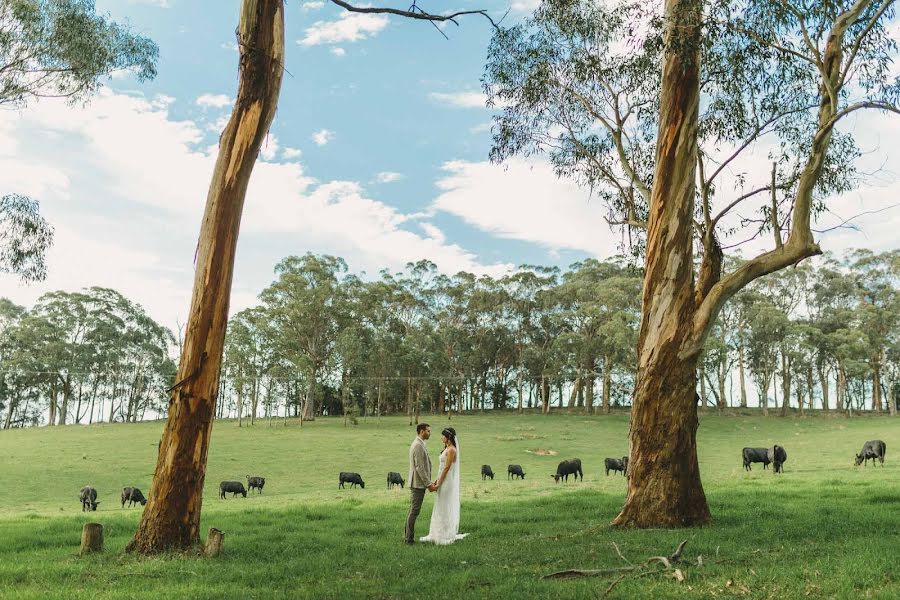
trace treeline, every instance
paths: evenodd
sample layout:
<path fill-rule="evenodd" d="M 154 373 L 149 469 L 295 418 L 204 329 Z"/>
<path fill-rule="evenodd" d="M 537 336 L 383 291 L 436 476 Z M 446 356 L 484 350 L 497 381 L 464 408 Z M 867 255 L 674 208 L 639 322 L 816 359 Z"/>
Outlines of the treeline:
<path fill-rule="evenodd" d="M 3 428 L 44 424 L 91 423 L 99 421 L 140 421 L 148 413 L 154 415 L 164 412 L 168 401 L 166 391 L 171 385 L 176 369 L 170 353 L 175 343 L 171 331 L 157 323 L 138 305 L 111 289 L 94 287 L 75 293 L 56 291 L 43 295 L 30 310 L 0 297 L 0 406 Z"/>
<path fill-rule="evenodd" d="M 635 375 L 637 329 L 640 317 L 641 274 L 623 260 L 584 260 L 565 270 L 526 265 L 501 279 L 462 273 L 446 277 L 428 260 L 409 264 L 400 274 L 383 271 L 377 279 L 366 281 L 351 273 L 340 257 L 309 255 L 285 258 L 275 269 L 276 278 L 260 295 L 258 305 L 234 314 L 228 326 L 217 416 L 246 419 L 345 414 L 349 419 L 364 415 L 504 409 L 573 410 L 590 412 L 628 405 Z M 900 250 L 879 254 L 855 250 L 839 260 L 829 257 L 765 277 L 735 296 L 722 311 L 706 344 L 697 387 L 701 403 L 721 408 L 759 405 L 763 411 L 864 410 L 895 412 L 900 374 Z M 169 352 L 178 347 L 171 332 L 148 317 L 140 307 L 111 289 L 93 288 L 77 293 L 53 292 L 42 297 L 30 311 L 0 299 L 0 403 L 4 427 L 157 418 L 165 413 L 175 368 Z"/>

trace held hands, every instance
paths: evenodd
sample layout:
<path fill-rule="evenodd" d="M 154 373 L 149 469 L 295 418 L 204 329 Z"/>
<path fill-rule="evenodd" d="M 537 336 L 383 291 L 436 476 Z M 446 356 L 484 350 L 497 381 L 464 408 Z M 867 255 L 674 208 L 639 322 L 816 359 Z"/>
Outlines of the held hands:
<path fill-rule="evenodd" d="M 436 480 L 436 481 L 432 482 L 426 489 L 431 492 L 435 492 L 439 489 L 440 485 L 440 482 Z"/>

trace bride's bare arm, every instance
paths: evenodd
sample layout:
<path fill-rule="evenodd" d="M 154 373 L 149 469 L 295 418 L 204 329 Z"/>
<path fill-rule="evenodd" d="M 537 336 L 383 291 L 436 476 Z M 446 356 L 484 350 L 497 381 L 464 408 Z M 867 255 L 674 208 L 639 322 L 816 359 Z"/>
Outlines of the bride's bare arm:
<path fill-rule="evenodd" d="M 449 446 L 447 450 L 447 458 L 443 469 L 436 483 L 437 488 L 441 486 L 449 471 L 456 459 L 457 450 L 453 446 Z"/>

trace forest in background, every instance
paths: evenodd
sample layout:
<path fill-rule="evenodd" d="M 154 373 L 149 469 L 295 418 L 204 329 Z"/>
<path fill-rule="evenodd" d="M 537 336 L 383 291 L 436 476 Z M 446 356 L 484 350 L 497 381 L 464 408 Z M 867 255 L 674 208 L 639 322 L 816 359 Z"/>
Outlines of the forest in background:
<path fill-rule="evenodd" d="M 250 420 L 291 416 L 346 415 L 348 419 L 381 414 L 507 409 L 548 411 L 559 408 L 591 413 L 629 404 L 635 375 L 637 328 L 640 318 L 641 271 L 624 259 L 581 261 L 566 270 L 526 265 L 500 279 L 463 273 L 447 277 L 430 261 L 411 262 L 402 273 L 383 272 L 371 281 L 350 272 L 341 258 L 308 254 L 284 258 L 275 268 L 275 279 L 259 296 L 259 304 L 234 314 L 229 321 L 217 417 Z M 704 348 L 697 391 L 703 404 L 720 408 L 759 406 L 764 413 L 811 410 L 895 412 L 900 384 L 900 250 L 880 254 L 859 250 L 799 265 L 754 282 L 725 305 Z M 130 422 L 165 417 L 182 334 L 154 321 L 140 305 L 112 289 L 94 287 L 77 292 L 52 291 L 27 308 L 0 298 L 0 412 L 2 428 L 100 422 Z"/>

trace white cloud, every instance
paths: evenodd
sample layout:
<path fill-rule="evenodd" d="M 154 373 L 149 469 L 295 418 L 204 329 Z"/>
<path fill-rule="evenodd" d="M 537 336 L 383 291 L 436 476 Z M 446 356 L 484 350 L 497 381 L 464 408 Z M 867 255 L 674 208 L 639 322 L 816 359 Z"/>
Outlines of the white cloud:
<path fill-rule="evenodd" d="M 376 181 L 379 183 L 390 183 L 398 181 L 404 178 L 403 174 L 395 172 L 381 172 L 376 175 Z"/>
<path fill-rule="evenodd" d="M 229 96 L 222 94 L 203 94 L 197 98 L 195 102 L 199 106 L 206 108 L 223 108 L 232 105 L 233 101 Z"/>
<path fill-rule="evenodd" d="M 239 51 L 239 48 L 236 43 L 232 42 L 223 42 L 220 46 L 220 48 L 237 52 Z"/>
<path fill-rule="evenodd" d="M 282 158 L 285 160 L 291 160 L 299 158 L 302 154 L 301 150 L 296 148 L 286 147 L 282 150 Z"/>
<path fill-rule="evenodd" d="M 335 47 L 331 49 L 331 53 L 335 56 L 338 57 L 342 57 L 346 55 L 346 50 L 340 47 Z"/>
<path fill-rule="evenodd" d="M 306 47 L 325 44 L 334 44 L 344 42 L 354 42 L 366 39 L 377 34 L 388 25 L 389 20 L 386 16 L 360 13 L 342 12 L 337 21 L 318 21 L 305 30 L 305 37 L 297 42 Z"/>
<path fill-rule="evenodd" d="M 541 4 L 541 0 L 514 0 L 511 5 L 512 11 L 517 12 L 524 13 L 528 13 L 532 12 L 538 8 Z"/>
<path fill-rule="evenodd" d="M 277 138 L 273 133 L 269 133 L 263 141 L 260 151 L 260 156 L 267 161 L 273 161 L 277 155 L 279 148 L 279 144 Z"/>
<path fill-rule="evenodd" d="M 472 133 L 481 133 L 490 132 L 493 124 L 491 121 L 489 121 L 476 125 L 468 130 Z"/>
<path fill-rule="evenodd" d="M 57 229 L 56 241 L 49 255 L 49 277 L 45 282 L 26 287 L 9 275 L 0 275 L 0 296 L 29 305 L 43 292 L 59 289 L 72 290 L 93 285 L 111 286 L 145 306 L 152 316 L 169 327 L 185 319 L 193 283 L 194 251 L 216 153 L 199 123 L 174 119 L 170 114 L 171 97 L 145 98 L 112 93 L 104 88 L 88 107 L 68 107 L 63 100 L 45 100 L 22 112 L 0 111 L 0 189 L 31 194 L 41 202 L 42 213 Z M 344 256 L 354 271 L 378 272 L 381 268 L 402 269 L 407 262 L 429 257 L 445 272 L 503 273 L 511 266 L 500 263 L 483 264 L 474 253 L 448 241 L 437 229 L 418 228 L 419 215 L 407 214 L 369 196 L 358 183 L 343 181 L 318 182 L 307 174 L 299 162 L 261 162 L 255 165 L 245 204 L 235 270 L 231 307 L 232 313 L 253 304 L 259 291 L 272 281 L 272 266 L 284 256 L 308 251 Z M 276 136 L 269 136 L 267 152 L 278 153 Z"/>
<path fill-rule="evenodd" d="M 434 240 L 439 243 L 444 243 L 446 238 L 443 232 L 437 227 L 430 223 L 426 222 L 419 223 L 421 228 L 426 234 L 428 238 Z"/>
<path fill-rule="evenodd" d="M 334 132 L 326 129 L 323 129 L 319 131 L 312 134 L 311 138 L 314 143 L 320 146 L 323 146 L 330 142 L 334 137 Z"/>
<path fill-rule="evenodd" d="M 480 92 L 461 92 L 451 93 L 431 92 L 428 97 L 433 101 L 445 105 L 457 108 L 484 108 L 486 105 L 486 98 L 484 94 Z"/>
<path fill-rule="evenodd" d="M 502 238 L 533 242 L 552 250 L 568 249 L 585 252 L 598 257 L 606 257 L 614 254 L 617 240 L 604 221 L 606 210 L 598 200 L 590 198 L 588 193 L 571 182 L 557 178 L 547 163 L 512 159 L 502 167 L 485 162 L 478 163 L 459 161 L 448 162 L 442 167 L 448 174 L 436 183 L 441 193 L 432 205 L 433 209 L 455 215 L 477 228 Z"/>
<path fill-rule="evenodd" d="M 324 1 L 310 1 L 302 4 L 301 8 L 304 12 L 313 11 L 321 9 L 324 5 Z"/>

